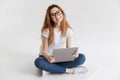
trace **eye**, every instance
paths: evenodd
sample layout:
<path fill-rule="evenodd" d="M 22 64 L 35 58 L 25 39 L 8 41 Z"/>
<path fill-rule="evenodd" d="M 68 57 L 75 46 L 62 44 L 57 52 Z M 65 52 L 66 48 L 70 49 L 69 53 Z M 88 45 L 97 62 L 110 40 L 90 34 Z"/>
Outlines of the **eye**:
<path fill-rule="evenodd" d="M 61 11 L 56 11 L 56 15 L 61 15 Z"/>
<path fill-rule="evenodd" d="M 49 15 L 54 16 L 55 16 L 55 13 L 52 13 Z"/>
<path fill-rule="evenodd" d="M 60 16 L 62 14 L 60 10 L 59 10 L 54 13 L 50 13 L 51 17 L 54 18 L 56 16 Z"/>

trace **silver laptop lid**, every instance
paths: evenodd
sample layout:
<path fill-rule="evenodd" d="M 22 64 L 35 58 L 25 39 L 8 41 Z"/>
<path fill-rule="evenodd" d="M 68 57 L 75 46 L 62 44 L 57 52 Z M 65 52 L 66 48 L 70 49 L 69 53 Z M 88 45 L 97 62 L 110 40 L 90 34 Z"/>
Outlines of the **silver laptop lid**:
<path fill-rule="evenodd" d="M 72 56 L 74 52 L 78 50 L 78 47 L 73 47 L 71 48 L 64 48 L 54 49 L 52 53 L 52 55 L 55 59 L 55 62 L 60 62 L 73 61 L 74 59 L 74 57 Z"/>

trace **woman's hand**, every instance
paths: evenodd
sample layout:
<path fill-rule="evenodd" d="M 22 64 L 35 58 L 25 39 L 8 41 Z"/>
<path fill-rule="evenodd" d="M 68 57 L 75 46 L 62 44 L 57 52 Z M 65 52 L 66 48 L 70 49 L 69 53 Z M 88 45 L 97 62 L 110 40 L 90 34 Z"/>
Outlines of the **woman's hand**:
<path fill-rule="evenodd" d="M 51 56 L 48 57 L 48 62 L 51 63 L 55 62 L 55 58 Z"/>
<path fill-rule="evenodd" d="M 79 55 L 77 51 L 76 50 L 73 54 L 74 59 L 75 58 L 78 58 Z"/>

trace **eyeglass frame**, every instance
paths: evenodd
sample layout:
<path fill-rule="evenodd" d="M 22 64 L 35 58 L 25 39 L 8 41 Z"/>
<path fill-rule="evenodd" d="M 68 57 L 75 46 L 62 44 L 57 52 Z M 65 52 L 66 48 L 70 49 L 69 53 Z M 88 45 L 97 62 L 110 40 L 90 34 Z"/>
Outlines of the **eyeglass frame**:
<path fill-rule="evenodd" d="M 63 13 L 59 10 L 58 10 L 54 13 L 50 13 L 51 18 L 56 18 L 54 17 L 59 16 Z"/>

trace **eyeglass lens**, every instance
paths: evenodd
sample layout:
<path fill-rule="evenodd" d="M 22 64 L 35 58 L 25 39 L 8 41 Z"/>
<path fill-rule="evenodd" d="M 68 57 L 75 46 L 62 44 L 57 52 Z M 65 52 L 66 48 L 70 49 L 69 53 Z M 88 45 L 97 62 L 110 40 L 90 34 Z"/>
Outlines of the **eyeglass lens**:
<path fill-rule="evenodd" d="M 60 16 L 61 14 L 61 13 L 58 9 L 58 11 L 55 12 L 57 13 L 51 13 L 51 17 Z"/>

